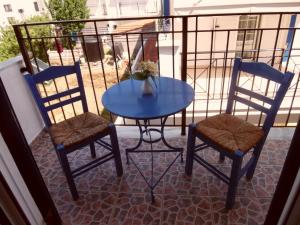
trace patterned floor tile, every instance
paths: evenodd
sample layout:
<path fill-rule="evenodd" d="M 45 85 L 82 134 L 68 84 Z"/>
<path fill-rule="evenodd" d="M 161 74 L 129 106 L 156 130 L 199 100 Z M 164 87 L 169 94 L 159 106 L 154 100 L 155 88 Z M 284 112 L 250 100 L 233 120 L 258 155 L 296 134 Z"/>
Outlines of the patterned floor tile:
<path fill-rule="evenodd" d="M 184 195 L 165 195 L 163 200 L 162 217 L 162 223 L 160 223 L 164 225 L 175 224 L 194 224 L 213 225 L 213 216 L 211 210 L 211 203 L 210 198 L 200 196 Z"/>
<path fill-rule="evenodd" d="M 125 149 L 136 145 L 138 139 L 119 138 L 120 149 L 124 172 L 123 177 L 117 177 L 113 159 L 76 178 L 75 182 L 79 193 L 79 200 L 73 201 L 63 172 L 49 137 L 46 133 L 42 132 L 31 146 L 33 154 L 47 186 L 51 194 L 65 225 L 94 225 L 98 224 L 129 225 L 151 224 L 160 225 L 178 225 L 199 224 L 210 225 L 214 224 L 221 225 L 239 225 L 246 224 L 251 225 L 262 224 L 266 214 L 279 177 L 289 144 L 289 140 L 268 140 L 265 145 L 253 178 L 250 182 L 243 178 L 239 182 L 235 207 L 229 211 L 225 209 L 225 200 L 228 186 L 217 178 L 198 163 L 194 163 L 192 176 L 185 175 L 185 150 L 184 154 L 184 162 L 181 164 L 180 156 L 158 184 L 154 191 L 156 198 L 155 204 L 151 204 L 150 190 L 131 160 L 127 165 Z M 154 175 L 157 180 L 177 155 L 174 153 L 154 153 Z M 199 153 L 203 158 L 228 175 L 230 171 L 231 160 L 226 159 L 224 163 L 220 163 L 218 153 L 210 148 Z M 132 153 L 131 155 L 148 181 L 151 175 L 151 153 Z M 88 146 L 78 151 L 71 153 L 68 158 L 73 169 L 93 160 Z M 184 137 L 168 139 L 169 145 L 186 147 L 186 141 Z M 102 146 L 96 145 L 96 153 L 98 157 L 106 153 Z M 162 142 L 153 144 L 153 149 L 162 149 Z M 142 144 L 141 149 L 150 149 L 149 145 Z M 251 151 L 246 158 L 251 158 Z"/>

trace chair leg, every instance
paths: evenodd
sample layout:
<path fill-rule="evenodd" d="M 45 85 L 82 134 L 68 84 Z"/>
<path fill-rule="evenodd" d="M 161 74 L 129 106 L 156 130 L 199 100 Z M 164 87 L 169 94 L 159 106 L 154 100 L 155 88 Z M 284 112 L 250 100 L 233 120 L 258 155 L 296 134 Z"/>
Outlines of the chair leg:
<path fill-rule="evenodd" d="M 196 129 L 195 124 L 191 124 L 189 127 L 188 136 L 187 148 L 186 161 L 185 171 L 186 175 L 190 176 L 192 174 L 193 166 L 193 157 L 195 145 L 196 135 L 195 136 Z"/>
<path fill-rule="evenodd" d="M 230 177 L 229 186 L 227 194 L 226 203 L 226 209 L 231 209 L 233 206 L 235 202 L 235 197 L 238 185 L 239 180 L 239 176 L 241 169 L 242 161 L 242 157 L 237 156 L 237 157 L 233 159 L 231 173 Z"/>
<path fill-rule="evenodd" d="M 110 125 L 111 130 L 110 133 L 110 137 L 111 141 L 112 149 L 114 156 L 115 163 L 117 175 L 120 176 L 124 175 L 123 174 L 123 170 L 121 158 L 120 153 L 118 141 L 116 130 L 115 126 L 114 125 Z"/>
<path fill-rule="evenodd" d="M 72 175 L 70 167 L 66 154 L 62 151 L 61 150 L 57 152 L 59 152 L 59 156 L 63 170 L 67 179 L 68 184 L 73 198 L 75 200 L 77 200 L 79 197 L 75 183 Z"/>
<path fill-rule="evenodd" d="M 254 160 L 252 163 L 252 164 L 248 169 L 246 175 L 247 180 L 251 180 L 253 177 L 257 164 L 259 158 L 263 145 L 262 143 L 261 145 L 257 146 L 254 150 L 253 154 Z"/>
<path fill-rule="evenodd" d="M 90 149 L 92 158 L 95 158 L 96 156 L 95 146 L 94 142 L 90 144 Z"/>

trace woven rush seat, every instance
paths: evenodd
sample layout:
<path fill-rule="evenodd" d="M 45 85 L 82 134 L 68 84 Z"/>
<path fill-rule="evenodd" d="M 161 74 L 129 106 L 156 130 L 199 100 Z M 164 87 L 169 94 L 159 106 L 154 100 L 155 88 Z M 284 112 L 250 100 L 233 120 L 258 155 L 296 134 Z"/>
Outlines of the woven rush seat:
<path fill-rule="evenodd" d="M 229 114 L 222 114 L 213 116 L 197 123 L 196 126 L 197 131 L 201 133 L 204 137 L 208 139 L 221 148 L 231 153 L 237 150 L 239 150 L 245 153 L 253 147 L 260 141 L 264 134 L 261 128 L 257 127 L 252 124 L 237 117 L 233 116 Z"/>
<path fill-rule="evenodd" d="M 105 131 L 108 127 L 109 122 L 103 118 L 95 114 L 88 112 L 79 115 L 53 125 L 49 128 L 49 132 L 52 138 L 55 145 L 64 145 L 65 148 L 70 147 L 74 145 L 79 144 Z"/>

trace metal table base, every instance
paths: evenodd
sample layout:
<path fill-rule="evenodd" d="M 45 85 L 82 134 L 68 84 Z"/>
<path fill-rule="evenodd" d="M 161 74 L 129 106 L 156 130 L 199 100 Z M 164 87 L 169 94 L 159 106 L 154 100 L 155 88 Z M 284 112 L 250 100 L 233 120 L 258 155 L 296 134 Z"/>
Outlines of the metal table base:
<path fill-rule="evenodd" d="M 179 157 L 181 158 L 181 162 L 183 162 L 183 148 L 174 147 L 167 143 L 164 136 L 164 130 L 166 121 L 168 116 L 163 118 L 160 130 L 155 128 L 149 128 L 149 120 L 144 120 L 144 125 L 140 124 L 139 120 L 136 120 L 137 124 L 139 128 L 140 136 L 139 140 L 136 146 L 126 149 L 126 155 L 127 165 L 131 161 L 137 169 L 146 183 L 150 189 L 152 204 L 155 200 L 154 192 L 153 191 L 160 181 Z M 166 153 L 171 152 L 179 152 L 176 156 L 157 180 L 154 179 L 154 159 L 153 154 L 156 153 L 162 153 L 162 152 Z M 151 153 L 151 176 L 148 180 L 134 160 L 130 155 L 130 153 L 144 153 L 147 152 Z M 168 149 L 158 150 L 153 148 L 153 144 L 159 141 L 161 140 Z M 138 149 L 143 142 L 150 144 L 150 150 L 144 150 Z M 152 139 L 151 132 L 156 132 L 160 133 L 160 137 L 156 138 L 157 139 Z M 144 138 L 144 134 L 150 138 L 148 140 Z"/>

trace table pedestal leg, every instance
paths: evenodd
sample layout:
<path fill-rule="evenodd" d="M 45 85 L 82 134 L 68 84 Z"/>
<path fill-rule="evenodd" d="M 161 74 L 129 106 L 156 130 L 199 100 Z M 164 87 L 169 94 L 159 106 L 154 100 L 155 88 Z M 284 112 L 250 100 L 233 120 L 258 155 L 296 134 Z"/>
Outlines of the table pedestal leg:
<path fill-rule="evenodd" d="M 155 199 L 154 193 L 153 191 L 160 181 L 168 171 L 175 162 L 180 155 L 181 159 L 181 162 L 183 162 L 183 148 L 174 147 L 169 144 L 166 140 L 164 136 L 164 130 L 166 121 L 168 117 L 164 117 L 162 122 L 161 129 L 149 128 L 148 129 L 149 120 L 144 120 L 144 128 L 143 130 L 142 126 L 138 120 L 137 119 L 137 124 L 139 128 L 140 133 L 140 137 L 138 142 L 137 145 L 132 148 L 127 148 L 126 150 L 126 154 L 127 164 L 129 164 L 129 159 L 130 159 L 141 175 L 147 184 L 150 189 L 151 199 L 152 203 L 154 203 Z M 154 161 L 153 154 L 155 153 L 159 153 L 161 152 L 179 152 L 176 156 L 159 178 L 155 181 L 154 178 Z M 151 154 L 151 177 L 149 181 L 148 180 L 144 175 L 140 168 L 132 158 L 129 153 L 140 153 L 143 152 L 150 152 Z M 159 141 L 161 140 L 168 149 L 164 150 L 154 150 L 153 148 L 153 144 Z M 150 150 L 142 150 L 138 149 L 143 141 L 150 144 Z M 155 139 L 152 139 L 151 132 L 156 132 L 160 133 L 160 137 Z M 144 138 L 144 134 L 148 135 L 149 136 L 149 140 L 148 140 Z"/>

